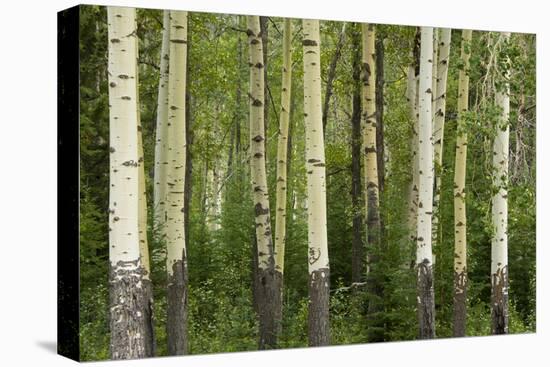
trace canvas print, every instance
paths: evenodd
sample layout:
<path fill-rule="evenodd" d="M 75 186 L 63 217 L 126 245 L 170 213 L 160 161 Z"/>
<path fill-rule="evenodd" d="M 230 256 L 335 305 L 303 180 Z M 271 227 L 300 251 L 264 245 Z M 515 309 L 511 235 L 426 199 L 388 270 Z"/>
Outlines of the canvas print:
<path fill-rule="evenodd" d="M 59 217 L 65 222 L 59 244 L 59 353 L 86 361 L 399 341 L 536 332 L 536 170 L 536 35 L 510 32 L 243 15 L 84 5 L 59 12 L 59 170 L 71 178 L 60 182 Z"/>

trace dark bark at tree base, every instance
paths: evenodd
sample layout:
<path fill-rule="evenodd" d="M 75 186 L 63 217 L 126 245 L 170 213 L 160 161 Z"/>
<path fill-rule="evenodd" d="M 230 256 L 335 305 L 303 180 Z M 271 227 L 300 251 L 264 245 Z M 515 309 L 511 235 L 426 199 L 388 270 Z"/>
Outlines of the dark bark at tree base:
<path fill-rule="evenodd" d="M 428 339 L 435 338 L 435 308 L 434 295 L 433 274 L 433 270 L 427 259 L 424 259 L 423 263 L 417 264 L 417 306 L 419 329 L 419 339 Z"/>
<path fill-rule="evenodd" d="M 508 266 L 504 266 L 500 271 L 492 275 L 491 311 L 492 321 L 492 334 L 496 335 L 501 334 L 508 334 L 509 313 L 508 306 Z"/>
<path fill-rule="evenodd" d="M 453 313 L 453 337 L 461 337 L 466 335 L 466 313 L 467 291 L 467 274 L 464 272 L 456 273 L 455 271 L 454 276 L 454 295 L 453 302 L 454 306 Z"/>
<path fill-rule="evenodd" d="M 385 322 L 383 313 L 384 311 L 384 295 L 382 273 L 378 266 L 380 262 L 380 258 L 378 254 L 370 255 L 371 267 L 367 277 L 368 306 L 367 309 L 367 336 L 369 342 L 383 342 L 385 339 Z"/>
<path fill-rule="evenodd" d="M 179 260 L 173 264 L 173 274 L 168 278 L 167 293 L 167 323 L 166 327 L 167 333 L 167 343 L 168 355 L 183 355 L 187 354 L 187 317 L 188 311 L 187 307 L 188 291 L 188 272 L 185 260 Z"/>
<path fill-rule="evenodd" d="M 145 319 L 146 323 L 145 328 L 145 341 L 146 355 L 152 357 L 156 355 L 156 343 L 154 327 L 154 310 L 153 289 L 153 285 L 150 279 L 144 279 L 143 281 L 144 293 L 147 303 L 145 306 Z"/>
<path fill-rule="evenodd" d="M 323 268 L 310 273 L 309 284 L 308 326 L 309 346 L 325 346 L 330 345 L 329 303 L 330 289 L 330 272 L 329 268 Z"/>
<path fill-rule="evenodd" d="M 138 260 L 134 261 L 119 261 L 115 267 L 110 266 L 110 326 L 111 334 L 110 349 L 111 359 L 116 360 L 150 357 L 154 346 L 146 344 L 151 341 L 147 336 L 148 324 L 150 327 L 150 322 L 147 318 L 150 310 L 149 298 L 146 293 L 146 289 L 143 285 L 143 270 Z"/>
<path fill-rule="evenodd" d="M 272 269 L 258 269 L 258 305 L 259 329 L 260 334 L 259 343 L 259 350 L 277 349 L 277 339 L 282 329 L 282 295 L 281 290 L 283 278 L 281 273 Z"/>

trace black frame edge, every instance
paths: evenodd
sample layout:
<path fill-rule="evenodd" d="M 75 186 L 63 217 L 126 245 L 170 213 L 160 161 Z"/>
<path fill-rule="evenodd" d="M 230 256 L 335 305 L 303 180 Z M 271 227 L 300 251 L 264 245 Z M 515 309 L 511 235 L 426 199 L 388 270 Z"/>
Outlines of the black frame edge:
<path fill-rule="evenodd" d="M 58 354 L 80 362 L 79 335 L 79 35 L 80 5 L 57 12 L 57 75 L 58 79 L 57 92 L 57 195 L 57 237 L 57 270 L 58 274 L 57 289 L 57 350 Z"/>

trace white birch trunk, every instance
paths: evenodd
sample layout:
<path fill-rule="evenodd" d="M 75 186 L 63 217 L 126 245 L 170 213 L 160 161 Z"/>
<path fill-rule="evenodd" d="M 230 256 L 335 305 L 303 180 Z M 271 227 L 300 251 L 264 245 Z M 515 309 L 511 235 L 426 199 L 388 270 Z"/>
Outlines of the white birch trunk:
<path fill-rule="evenodd" d="M 284 257 L 286 238 L 287 189 L 288 132 L 289 128 L 291 87 L 292 63 L 292 51 L 291 47 L 292 35 L 292 21 L 288 18 L 284 18 L 283 43 L 283 63 L 281 93 L 281 106 L 279 126 L 279 133 L 277 151 L 277 187 L 275 227 L 275 269 L 282 274 L 284 273 Z"/>
<path fill-rule="evenodd" d="M 109 246 L 111 303 L 110 307 L 111 347 L 111 359 L 120 359 L 141 358 L 147 356 L 147 349 L 145 337 L 147 321 L 144 312 L 143 271 L 140 259 L 139 226 L 139 170 L 137 96 L 136 33 L 135 8 L 108 7 L 108 30 L 109 56 L 108 60 L 110 119 L 110 180 L 109 203 Z"/>
<path fill-rule="evenodd" d="M 167 128 L 167 156 L 166 215 L 165 234 L 167 249 L 168 301 L 167 324 L 168 354 L 177 355 L 185 354 L 187 350 L 187 328 L 186 324 L 187 312 L 187 261 L 184 216 L 184 199 L 186 156 L 186 99 L 187 39 L 187 12 L 181 11 L 170 11 L 170 47 L 169 68 L 168 101 L 169 106 Z"/>
<path fill-rule="evenodd" d="M 419 87 L 419 191 L 417 237 L 417 248 L 416 259 L 418 275 L 418 297 L 417 301 L 419 321 L 420 338 L 435 338 L 435 313 L 433 280 L 431 235 L 432 229 L 433 187 L 434 172 L 433 157 L 432 112 L 432 64 L 431 60 L 433 56 L 433 27 L 421 27 L 421 41 Z"/>
<path fill-rule="evenodd" d="M 155 228 L 160 229 L 159 233 L 163 233 L 162 228 L 165 224 L 166 214 L 165 204 L 166 196 L 166 190 L 167 168 L 168 164 L 167 157 L 167 135 L 168 113 L 168 89 L 169 67 L 170 37 L 170 10 L 164 10 L 163 15 L 163 33 L 160 60 L 160 72 L 158 98 L 157 105 L 158 105 L 156 121 L 155 154 L 154 181 L 154 208 Z"/>
<path fill-rule="evenodd" d="M 454 214 L 455 236 L 454 267 L 454 313 L 453 334 L 456 336 L 464 336 L 465 332 L 466 316 L 467 269 L 467 240 L 466 236 L 467 232 L 466 213 L 466 192 L 465 188 L 467 153 L 467 131 L 466 122 L 463 115 L 468 111 L 469 85 L 469 74 L 470 44 L 472 36 L 472 30 L 463 30 L 462 35 L 461 57 L 463 66 L 459 73 L 459 86 L 457 106 L 458 113 L 456 147 L 454 185 Z"/>
<path fill-rule="evenodd" d="M 497 89 L 495 97 L 496 105 L 501 108 L 501 119 L 497 127 L 493 147 L 493 185 L 497 190 L 492 199 L 492 222 L 494 231 L 492 240 L 491 249 L 492 323 L 492 334 L 508 334 L 508 222 L 508 205 L 507 198 L 509 151 L 509 123 L 510 101 L 510 87 L 509 82 L 510 72 L 508 68 L 501 79 L 502 85 Z M 500 36 L 505 48 L 509 46 L 510 32 L 505 32 Z M 507 58 L 507 68 L 511 66 Z"/>
<path fill-rule="evenodd" d="M 439 203 L 441 192 L 441 179 L 442 161 L 445 120 L 446 104 L 447 80 L 449 61 L 451 37 L 451 28 L 442 28 L 438 45 L 437 79 L 436 86 L 434 90 L 435 94 L 434 127 L 433 136 L 434 134 L 434 148 L 435 176 L 434 205 L 432 225 L 433 226 L 432 235 L 432 239 L 434 246 L 440 241 L 439 218 Z"/>
<path fill-rule="evenodd" d="M 307 200 L 309 269 L 310 278 L 309 295 L 310 299 L 309 308 L 309 345 L 313 346 L 330 344 L 329 321 L 329 292 L 330 282 L 327 231 L 326 199 L 324 142 L 322 120 L 320 60 L 319 20 L 304 20 L 303 24 L 304 106 L 306 141 Z"/>

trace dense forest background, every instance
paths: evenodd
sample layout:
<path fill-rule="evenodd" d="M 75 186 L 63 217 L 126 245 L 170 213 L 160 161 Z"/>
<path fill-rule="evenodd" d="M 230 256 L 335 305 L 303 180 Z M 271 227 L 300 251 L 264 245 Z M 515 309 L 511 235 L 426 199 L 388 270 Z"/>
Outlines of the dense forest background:
<path fill-rule="evenodd" d="M 193 354 L 257 349 L 258 329 L 253 299 L 254 217 L 249 185 L 248 146 L 248 76 L 246 30 L 243 16 L 189 12 L 188 65 L 188 144 L 191 165 L 187 166 L 191 178 L 187 241 L 189 272 L 189 352 Z M 107 67 L 107 19 L 105 7 L 83 6 L 81 10 L 81 116 L 81 215 L 80 230 L 81 298 L 80 302 L 81 354 L 83 360 L 109 359 L 108 216 L 109 175 L 109 113 Z M 376 271 L 384 276 L 383 309 L 377 317 L 377 326 L 382 324 L 384 341 L 416 339 L 416 273 L 408 264 L 414 261 L 414 241 L 407 242 L 407 196 L 412 173 L 411 124 L 406 97 L 407 66 L 411 63 L 416 27 L 377 25 L 376 45 L 382 68 L 378 82 L 383 91 L 377 122 L 380 128 L 381 206 L 383 252 Z M 364 307 L 372 296 L 360 287 L 352 287 L 352 229 L 354 214 L 351 193 L 351 148 L 354 40 L 360 30 L 357 24 L 321 20 L 321 71 L 324 98 L 332 69 L 331 96 L 326 111 L 325 147 L 327 179 L 328 241 L 331 266 L 331 344 L 366 343 L 369 324 Z M 535 204 L 535 35 L 513 33 L 509 51 L 514 67 L 511 77 L 509 220 L 510 333 L 535 331 Z M 484 100 L 486 70 L 495 33 L 475 31 L 471 43 L 469 145 L 466 188 L 467 195 L 469 283 L 467 335 L 490 335 L 490 331 L 491 177 L 491 123 L 496 110 Z M 307 347 L 308 260 L 304 144 L 301 26 L 296 20 L 294 38 L 288 187 L 287 238 L 285 265 L 283 324 L 279 347 Z M 457 87 L 460 62 L 460 32 L 452 32 L 442 174 L 440 241 L 435 249 L 434 278 L 438 337 L 452 336 L 453 253 L 454 239 L 453 212 L 453 183 L 457 106 Z M 163 11 L 138 9 L 139 67 L 139 92 L 148 195 L 152 193 L 156 115 Z M 282 61 L 282 18 L 265 17 L 266 37 L 266 138 L 268 184 L 271 193 L 275 193 L 277 140 Z M 166 278 L 165 245 L 153 234 L 152 197 L 148 197 L 150 220 L 149 241 L 154 289 L 157 354 L 165 356 Z"/>

